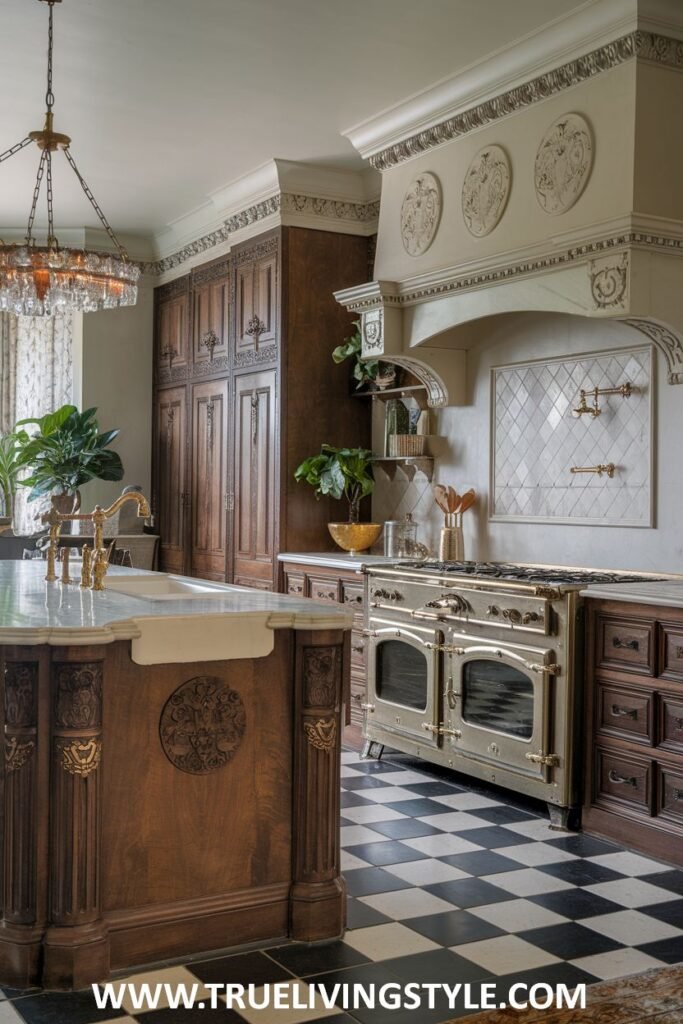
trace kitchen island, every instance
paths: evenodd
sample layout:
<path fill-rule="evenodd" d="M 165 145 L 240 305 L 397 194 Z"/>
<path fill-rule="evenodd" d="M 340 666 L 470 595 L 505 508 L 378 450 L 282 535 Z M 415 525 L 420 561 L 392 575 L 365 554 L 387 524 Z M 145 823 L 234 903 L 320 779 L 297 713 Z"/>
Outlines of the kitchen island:
<path fill-rule="evenodd" d="M 280 936 L 311 942 L 340 936 L 345 925 L 345 892 L 339 868 L 339 779 L 341 687 L 349 669 L 350 612 L 313 601 L 153 573 L 111 568 L 103 592 L 44 581 L 45 563 L 26 561 L 0 564 L 0 655 L 2 659 L 4 740 L 2 873 L 3 914 L 0 926 L 0 985 L 80 988 L 122 967 Z"/>

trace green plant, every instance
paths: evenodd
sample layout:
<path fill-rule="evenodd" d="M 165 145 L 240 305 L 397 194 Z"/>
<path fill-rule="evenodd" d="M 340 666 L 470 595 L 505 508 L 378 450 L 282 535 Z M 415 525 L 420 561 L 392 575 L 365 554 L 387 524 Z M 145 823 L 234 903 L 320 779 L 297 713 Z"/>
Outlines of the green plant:
<path fill-rule="evenodd" d="M 30 475 L 20 481 L 21 485 L 30 487 L 29 502 L 49 493 L 75 494 L 82 485 L 92 479 L 119 481 L 123 476 L 123 466 L 119 455 L 107 447 L 121 432 L 117 429 L 99 433 L 95 407 L 80 413 L 74 405 L 66 405 L 41 418 L 18 421 L 16 434 L 21 466 L 29 469 Z M 38 429 L 32 434 L 18 428 L 35 424 Z"/>
<path fill-rule="evenodd" d="M 345 497 L 349 505 L 349 523 L 359 522 L 360 502 L 362 498 L 372 493 L 374 486 L 372 471 L 373 452 L 359 448 L 336 448 L 323 443 L 320 453 L 304 460 L 295 471 L 294 475 L 297 482 L 306 482 L 315 488 L 316 497 L 328 496 L 338 499 Z"/>
<path fill-rule="evenodd" d="M 343 344 L 335 348 L 332 353 L 332 357 L 335 363 L 339 364 L 350 358 L 355 358 L 352 374 L 356 382 L 356 390 L 369 383 L 374 382 L 378 374 L 380 365 L 378 360 L 365 361 L 361 359 L 362 341 L 360 330 L 360 321 L 356 320 L 353 326 L 357 329 L 353 335 L 345 339 Z"/>
<path fill-rule="evenodd" d="M 0 437 L 0 492 L 3 504 L 3 515 L 10 518 L 13 514 L 14 498 L 16 494 L 19 482 L 18 477 L 24 467 L 20 457 L 19 442 L 16 434 L 10 433 Z"/>

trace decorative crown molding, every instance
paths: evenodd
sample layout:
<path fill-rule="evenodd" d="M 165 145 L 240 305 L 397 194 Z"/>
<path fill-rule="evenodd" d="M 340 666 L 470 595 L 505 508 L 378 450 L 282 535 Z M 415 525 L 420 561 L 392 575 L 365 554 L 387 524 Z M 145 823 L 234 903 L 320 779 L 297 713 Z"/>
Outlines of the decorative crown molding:
<path fill-rule="evenodd" d="M 371 155 L 368 160 L 375 169 L 383 171 L 509 115 L 524 109 L 634 59 L 638 59 L 683 71 L 683 41 L 654 33 L 636 30 L 504 92 L 410 136 Z"/>

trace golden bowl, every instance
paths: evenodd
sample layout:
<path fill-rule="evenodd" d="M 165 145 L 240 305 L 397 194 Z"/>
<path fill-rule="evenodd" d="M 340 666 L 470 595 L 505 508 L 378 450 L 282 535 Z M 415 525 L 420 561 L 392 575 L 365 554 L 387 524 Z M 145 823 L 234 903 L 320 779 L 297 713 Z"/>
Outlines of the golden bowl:
<path fill-rule="evenodd" d="M 383 524 L 373 523 L 328 523 L 329 532 L 337 545 L 344 550 L 354 554 L 365 551 L 371 547 L 381 534 Z"/>

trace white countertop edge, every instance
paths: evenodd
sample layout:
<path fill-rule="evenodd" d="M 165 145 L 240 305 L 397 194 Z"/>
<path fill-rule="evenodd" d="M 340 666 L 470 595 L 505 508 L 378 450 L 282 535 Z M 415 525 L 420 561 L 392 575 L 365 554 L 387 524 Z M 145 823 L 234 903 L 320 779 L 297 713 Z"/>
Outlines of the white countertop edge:
<path fill-rule="evenodd" d="M 158 617 L 151 614 L 100 626 L 59 628 L 51 627 L 20 627 L 0 628 L 0 645 L 35 646 L 41 645 L 60 646 L 80 646 L 109 644 L 121 640 L 131 640 L 140 639 L 142 635 L 141 621 L 160 618 L 164 621 L 173 621 L 173 616 Z M 290 628 L 304 630 L 347 630 L 353 627 L 353 614 L 340 608 L 327 614 L 314 612 L 310 613 L 295 612 L 291 613 L 262 611 L 254 612 L 218 612 L 209 617 L 265 622 L 266 627 L 273 630 Z"/>
<path fill-rule="evenodd" d="M 683 582 L 669 579 L 658 581 L 645 581 L 641 583 L 619 584 L 621 585 L 607 584 L 593 585 L 580 592 L 582 598 L 614 601 L 624 603 L 640 603 L 660 607 L 683 608 Z"/>
<path fill-rule="evenodd" d="M 416 558 L 403 558 L 379 554 L 365 553 L 361 555 L 352 556 L 341 551 L 337 553 L 333 552 L 281 553 L 277 556 L 280 563 L 286 562 L 296 564 L 335 568 L 341 568 L 360 573 L 368 566 L 401 562 L 405 561 L 414 562 Z"/>

